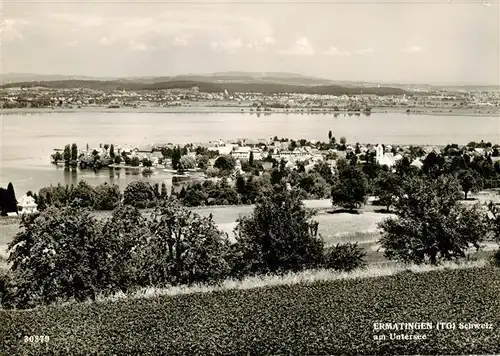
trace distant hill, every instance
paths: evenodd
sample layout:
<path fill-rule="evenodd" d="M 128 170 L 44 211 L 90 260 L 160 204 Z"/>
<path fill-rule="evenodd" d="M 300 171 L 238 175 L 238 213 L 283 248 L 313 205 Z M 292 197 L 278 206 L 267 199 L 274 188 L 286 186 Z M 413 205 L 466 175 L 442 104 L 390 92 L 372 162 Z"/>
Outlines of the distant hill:
<path fill-rule="evenodd" d="M 293 93 L 316 94 L 335 95 L 352 94 L 399 95 L 406 94 L 405 90 L 399 88 L 385 87 L 351 87 L 336 85 L 298 85 L 277 83 L 244 81 L 238 82 L 233 80 L 225 82 L 212 82 L 188 80 L 173 80 L 149 83 L 147 81 L 143 81 L 128 79 L 122 79 L 118 80 L 105 81 L 97 80 L 65 80 L 43 81 L 32 81 L 4 84 L 1 88 L 24 87 L 43 87 L 57 89 L 70 89 L 85 88 L 97 90 L 136 90 L 189 89 L 196 86 L 202 92 L 207 92 L 212 93 L 227 90 L 231 93 L 237 92 L 244 93 L 251 93 L 251 92 L 268 94 L 279 93 Z"/>

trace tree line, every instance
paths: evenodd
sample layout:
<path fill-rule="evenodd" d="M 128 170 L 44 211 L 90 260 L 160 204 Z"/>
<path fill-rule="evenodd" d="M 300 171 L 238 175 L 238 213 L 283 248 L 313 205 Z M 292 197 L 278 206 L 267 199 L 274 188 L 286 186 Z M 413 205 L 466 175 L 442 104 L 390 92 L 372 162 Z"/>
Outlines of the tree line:
<path fill-rule="evenodd" d="M 74 299 L 78 301 L 95 300 L 98 295 L 119 292 L 130 292 L 140 287 L 155 286 L 189 285 L 195 283 L 216 284 L 227 278 L 238 278 L 269 273 L 283 273 L 311 268 L 327 268 L 348 271 L 364 265 L 364 252 L 354 244 L 339 245 L 325 249 L 323 240 L 318 233 L 318 223 L 312 220 L 314 213 L 307 211 L 296 193 L 288 190 L 284 184 L 276 184 L 268 196 L 260 198 L 252 214 L 239 219 L 235 230 L 236 242 L 230 243 L 227 235 L 218 229 L 211 216 L 203 218 L 187 209 L 174 197 L 157 204 L 149 217 L 145 217 L 135 208 L 129 205 L 118 205 L 106 219 L 98 219 L 87 209 L 75 204 L 59 208 L 52 206 L 42 212 L 23 216 L 21 222 L 21 230 L 8 246 L 10 269 L 3 277 L 2 306 L 12 308 L 26 308 Z"/>

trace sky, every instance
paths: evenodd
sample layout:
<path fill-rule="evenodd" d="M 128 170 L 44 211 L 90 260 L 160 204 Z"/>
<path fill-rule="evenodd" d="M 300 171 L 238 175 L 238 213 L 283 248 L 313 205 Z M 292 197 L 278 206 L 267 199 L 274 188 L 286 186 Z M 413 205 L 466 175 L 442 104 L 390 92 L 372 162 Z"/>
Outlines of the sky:
<path fill-rule="evenodd" d="M 2 0 L 2 39 L 1 73 L 25 73 L 79 75 L 108 77 L 163 76 L 231 71 L 268 72 L 290 72 L 336 80 L 404 83 L 500 85 L 500 32 L 498 0 L 423 0 L 347 1 L 333 0 L 292 2 L 288 1 L 139 1 L 44 1 Z"/>

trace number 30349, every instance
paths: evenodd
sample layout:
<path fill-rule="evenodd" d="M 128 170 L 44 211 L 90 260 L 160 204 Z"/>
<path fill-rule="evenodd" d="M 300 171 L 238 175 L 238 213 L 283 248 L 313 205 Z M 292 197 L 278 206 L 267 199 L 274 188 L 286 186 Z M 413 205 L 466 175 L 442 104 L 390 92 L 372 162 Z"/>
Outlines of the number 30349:
<path fill-rule="evenodd" d="M 33 335 L 31 336 L 24 336 L 24 342 L 27 343 L 45 343 L 49 342 L 50 339 L 49 336 L 43 335 L 37 335 L 33 336 Z"/>

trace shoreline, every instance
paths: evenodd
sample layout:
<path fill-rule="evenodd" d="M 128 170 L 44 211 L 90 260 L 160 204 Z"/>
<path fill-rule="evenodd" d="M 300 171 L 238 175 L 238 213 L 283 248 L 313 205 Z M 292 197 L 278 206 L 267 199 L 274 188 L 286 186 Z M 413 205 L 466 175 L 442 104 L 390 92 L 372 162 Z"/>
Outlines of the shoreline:
<path fill-rule="evenodd" d="M 299 108 L 287 109 L 274 109 L 270 111 L 260 111 L 252 110 L 248 107 L 210 106 L 188 106 L 186 107 L 141 107 L 137 108 L 131 107 L 116 108 L 100 107 L 68 108 L 26 108 L 0 109 L 0 115 L 31 114 L 62 113 L 146 113 L 182 114 L 184 113 L 201 114 L 224 114 L 228 113 L 235 114 L 266 116 L 276 114 L 330 115 L 338 114 L 338 116 L 359 114 L 360 117 L 370 117 L 364 111 L 336 111 L 329 109 L 325 109 L 315 108 L 311 110 Z M 369 114 L 391 114 L 395 113 L 404 114 L 411 116 L 425 115 L 444 116 L 462 116 L 485 117 L 500 117 L 500 108 L 480 109 L 455 109 L 441 108 L 417 108 L 408 113 L 406 112 L 407 108 L 373 108 Z"/>

